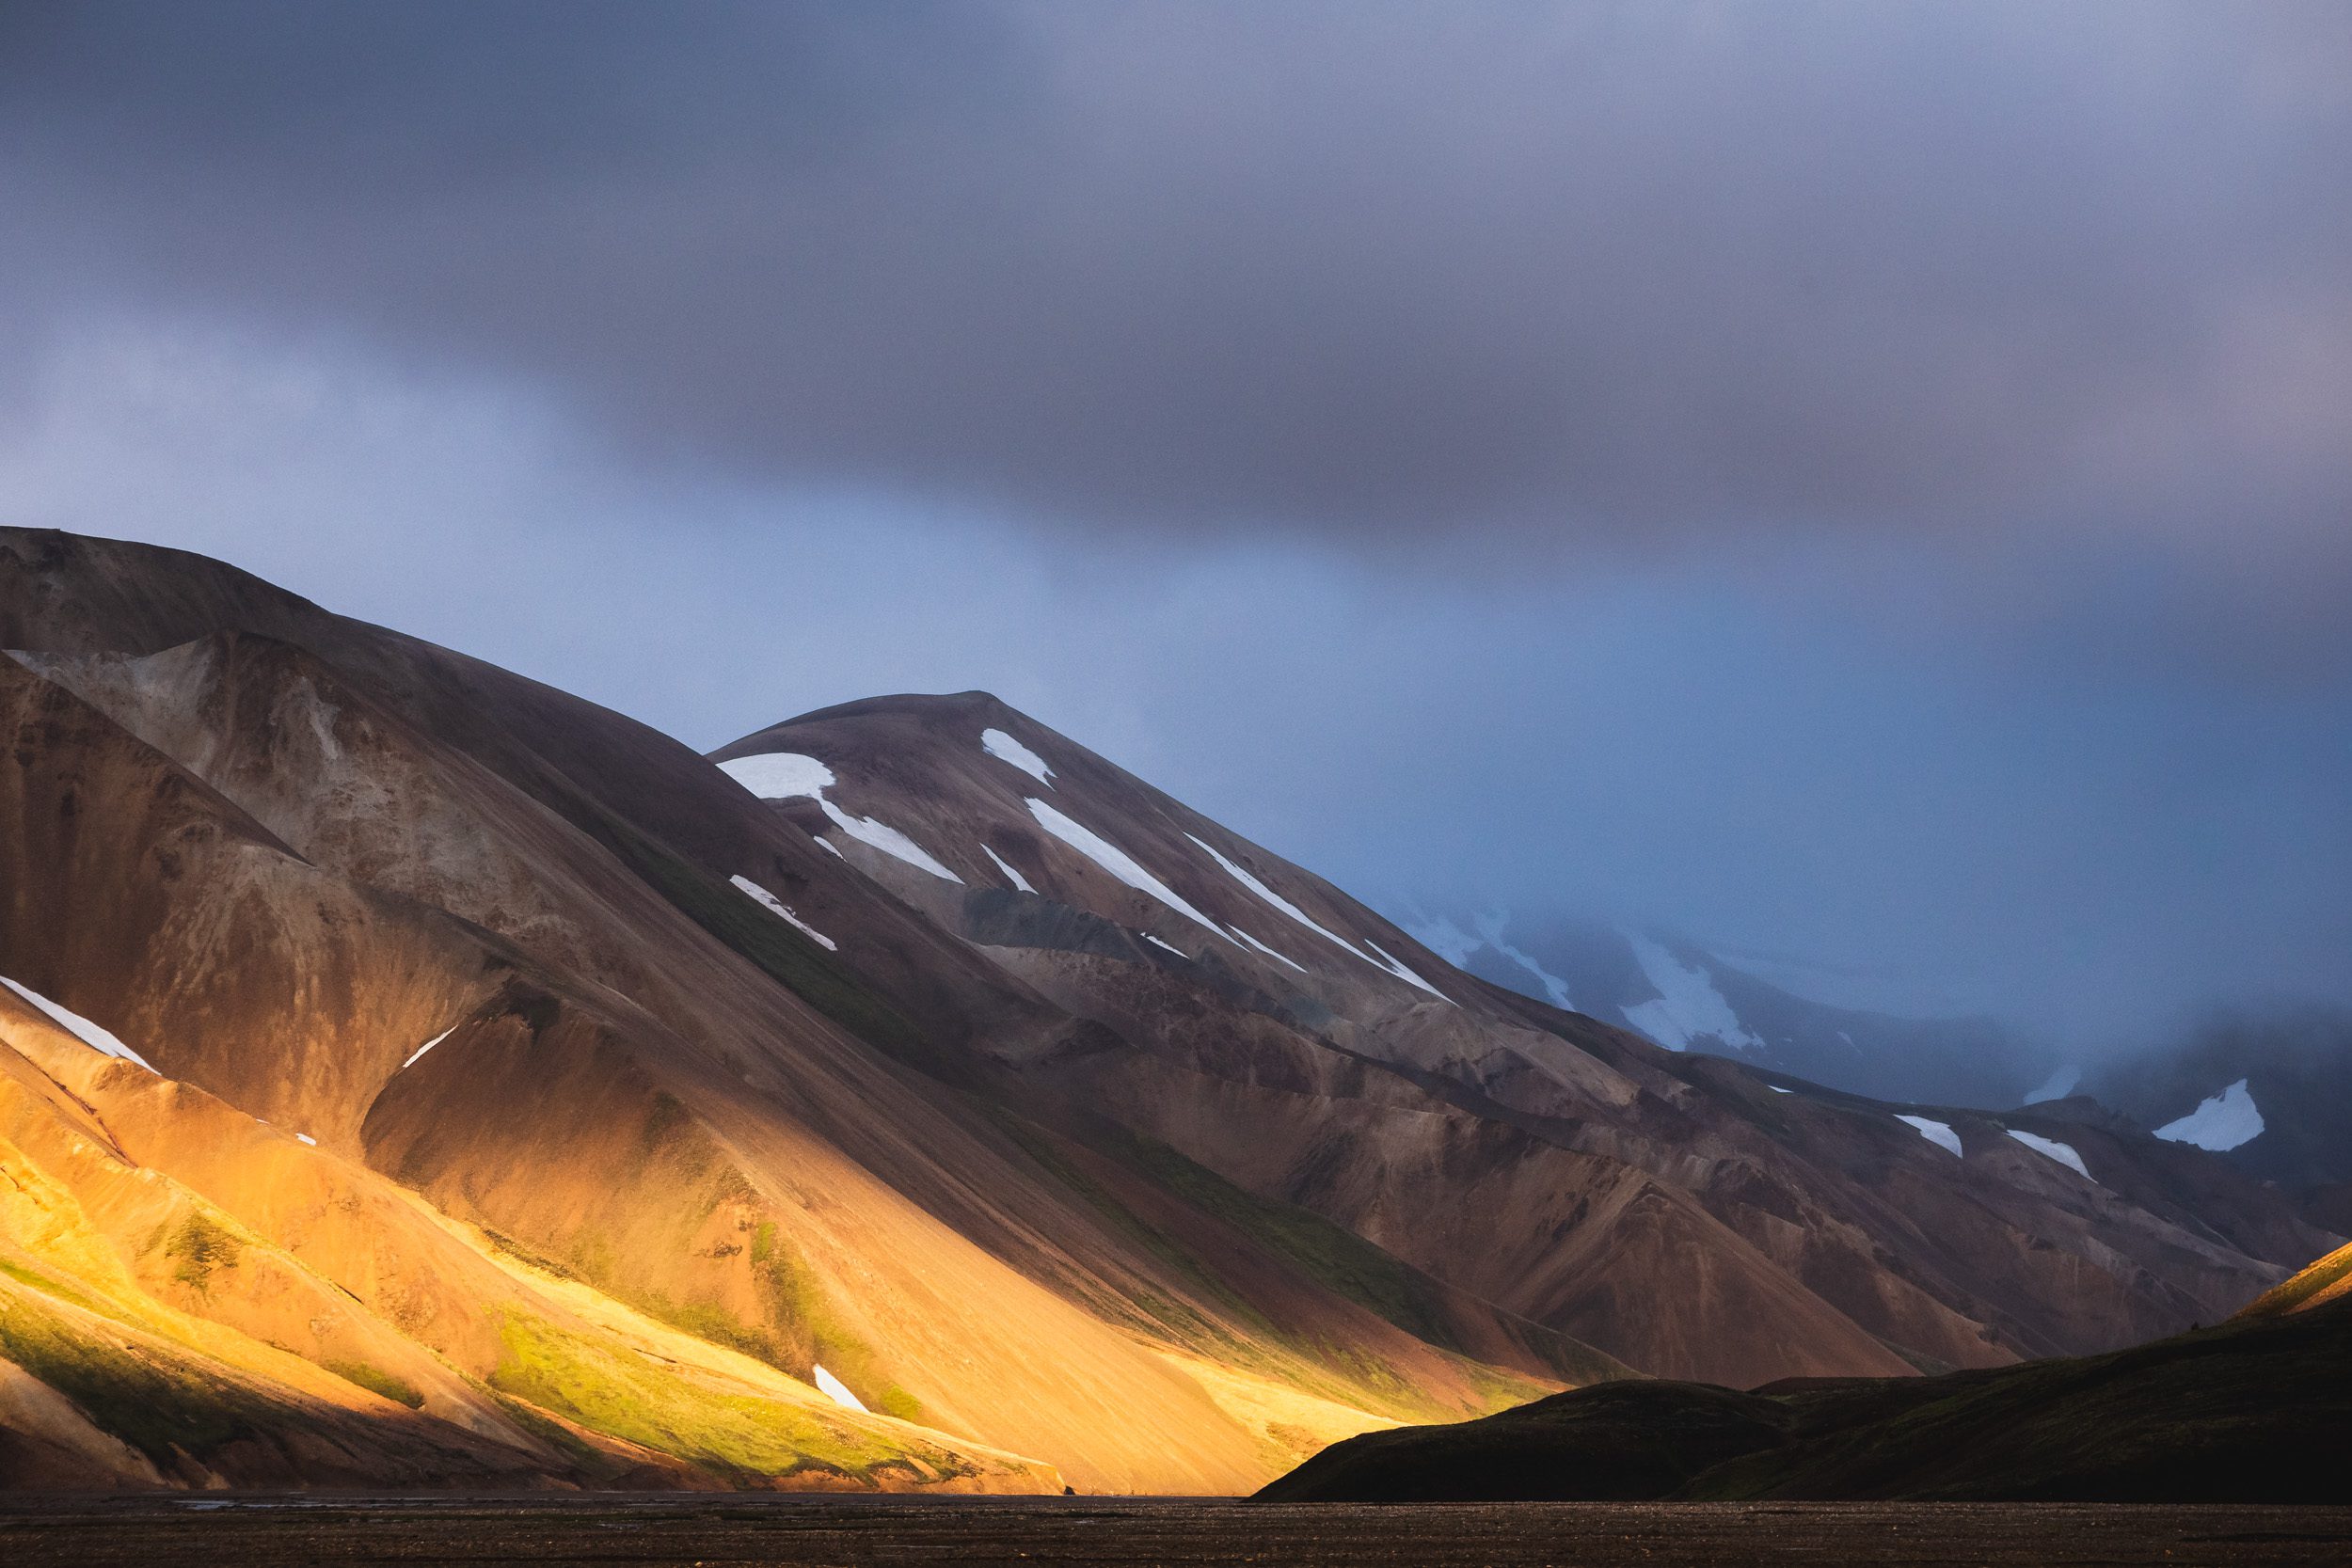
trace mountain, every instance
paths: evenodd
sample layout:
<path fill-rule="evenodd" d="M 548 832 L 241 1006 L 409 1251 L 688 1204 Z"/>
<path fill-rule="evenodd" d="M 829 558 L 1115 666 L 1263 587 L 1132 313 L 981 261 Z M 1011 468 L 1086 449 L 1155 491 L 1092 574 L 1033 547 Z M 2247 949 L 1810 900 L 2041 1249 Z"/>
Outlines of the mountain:
<path fill-rule="evenodd" d="M 2117 1107 L 2159 1137 L 2212 1150 L 2249 1174 L 2295 1192 L 2316 1222 L 2340 1229 L 2352 1226 L 2352 1014 L 2317 1007 L 2212 1018 L 2174 1043 L 2134 1055 L 2093 1075 L 2088 1086 L 2093 1097 Z"/>
<path fill-rule="evenodd" d="M 1565 1393 L 1473 1422 L 1370 1433 L 1327 1449 L 1259 1495 L 1272 1501 L 1549 1500 L 1860 1500 L 2336 1503 L 2344 1495 L 2339 1434 L 2352 1416 L 2352 1246 L 2314 1263 L 2225 1324 L 2105 1355 L 1910 1380 L 1794 1380 L 1746 1393 L 1688 1382 L 1623 1383 Z"/>
<path fill-rule="evenodd" d="M 1791 986 L 1839 980 L 1788 965 L 1736 959 L 1670 931 L 1630 928 L 1564 916 L 1534 917 L 1486 911 L 1475 914 L 1422 914 L 1409 924 L 1416 938 L 1457 966 L 1500 987 L 1629 1029 L 1671 1051 L 1707 1051 L 1858 1093 L 1894 1100 L 2002 1108 L 2026 1102 L 2059 1064 L 2051 1048 L 1989 1018 L 1916 1018 L 1820 1001 L 1776 984 L 1758 970 L 1780 972 Z"/>
<path fill-rule="evenodd" d="M 2112 1121 L 1892 1105 L 1647 1041 L 1469 975 L 1345 895 L 987 695 L 877 698 L 784 721 L 705 757 L 633 721 L 453 652 L 341 617 L 215 561 L 47 531 L 0 531 L 0 1479 L 23 1484 L 655 1485 L 1192 1492 L 1247 1491 L 1337 1438 L 1402 1423 L 1453 1421 L 1633 1372 L 1733 1383 L 1971 1366 L 2114 1347 L 2218 1316 L 2337 1241 L 2221 1159 Z"/>

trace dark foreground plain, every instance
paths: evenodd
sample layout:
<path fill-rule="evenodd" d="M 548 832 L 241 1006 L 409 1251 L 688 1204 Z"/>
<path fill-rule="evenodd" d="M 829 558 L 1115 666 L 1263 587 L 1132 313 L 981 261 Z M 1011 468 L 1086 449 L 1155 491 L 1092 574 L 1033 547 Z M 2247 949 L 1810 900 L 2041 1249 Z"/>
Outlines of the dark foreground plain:
<path fill-rule="evenodd" d="M 11 1497 L 0 1512 L 0 1561 L 15 1565 L 267 1565 L 302 1563 L 753 1564 L 1408 1564 L 1422 1568 L 1551 1564 L 1563 1568 L 1736 1568 L 1777 1564 L 2058 1565 L 2340 1564 L 2352 1560 L 2352 1508 L 2041 1504 L 1567 1504 L 1278 1505 L 1222 1500 L 1077 1499 L 893 1499 L 593 1494 L 502 1498 L 413 1498 L 236 1496 Z"/>

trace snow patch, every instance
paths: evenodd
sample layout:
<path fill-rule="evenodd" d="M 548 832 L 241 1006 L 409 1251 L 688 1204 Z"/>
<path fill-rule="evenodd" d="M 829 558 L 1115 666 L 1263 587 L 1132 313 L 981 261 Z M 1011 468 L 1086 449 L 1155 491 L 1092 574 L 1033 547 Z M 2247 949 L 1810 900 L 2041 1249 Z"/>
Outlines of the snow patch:
<path fill-rule="evenodd" d="M 812 835 L 812 841 L 819 847 L 838 859 L 846 859 L 841 850 L 827 838 Z"/>
<path fill-rule="evenodd" d="M 1263 901 L 1300 925 L 1320 935 L 1366 962 L 1445 1000 L 1444 993 L 1369 941 L 1370 954 L 1320 924 L 1229 857 L 1195 834 L 1187 832 L 1186 837 L 1210 855 L 1231 876 Z"/>
<path fill-rule="evenodd" d="M 822 793 L 838 782 L 831 768 L 817 758 L 799 753 L 778 752 L 722 761 L 717 765 L 752 793 L 764 800 L 808 798 L 816 800 L 830 820 L 852 837 L 930 874 L 960 884 L 962 879 L 900 831 L 872 817 L 852 816 Z"/>
<path fill-rule="evenodd" d="M 456 1026 L 450 1027 L 422 1044 L 402 1063 L 400 1070 L 405 1070 L 449 1036 Z"/>
<path fill-rule="evenodd" d="M 1186 836 L 1217 862 L 1224 870 L 1260 898 L 1295 922 L 1368 962 L 1377 962 L 1346 940 L 1316 922 L 1298 907 L 1280 895 L 1242 866 L 1195 834 L 1187 832 Z"/>
<path fill-rule="evenodd" d="M 1897 1115 L 1896 1119 L 1909 1125 L 1924 1138 L 1947 1149 L 1955 1156 L 1962 1156 L 1963 1152 L 1962 1141 L 1949 1124 L 1926 1117 L 1909 1115 Z"/>
<path fill-rule="evenodd" d="M 2078 1066 L 2066 1065 L 2058 1067 L 2044 1083 L 2026 1096 L 2022 1103 L 2031 1105 L 2066 1098 L 2074 1093 L 2081 1079 L 2082 1071 Z"/>
<path fill-rule="evenodd" d="M 1655 999 L 1622 1008 L 1629 1024 L 1668 1050 L 1682 1052 L 1701 1037 L 1711 1037 L 1730 1048 L 1741 1051 L 1763 1050 L 1765 1042 L 1749 1031 L 1703 970 L 1685 965 L 1661 944 L 1631 931 L 1624 933 L 1647 981 L 1661 994 Z"/>
<path fill-rule="evenodd" d="M 1565 982 L 1548 971 L 1534 957 L 1506 942 L 1502 934 L 1508 916 L 1491 914 L 1479 918 L 1478 925 L 1486 942 L 1536 978 L 1543 986 L 1552 1005 L 1564 1010 L 1573 1010 Z"/>
<path fill-rule="evenodd" d="M 1230 942 L 1234 941 L 1218 926 L 1116 846 L 1041 800 L 1028 798 L 1025 804 L 1041 826 L 1083 854 L 1120 882 L 1144 893 Z"/>
<path fill-rule="evenodd" d="M 2029 1148 L 2095 1181 L 2076 1150 L 2071 1146 L 2019 1130 L 2008 1129 L 2010 1136 Z"/>
<path fill-rule="evenodd" d="M 982 732 L 981 740 L 985 752 L 1028 774 L 1041 784 L 1051 788 L 1052 769 L 1038 754 L 1004 730 L 990 727 Z"/>
<path fill-rule="evenodd" d="M 829 800 L 819 797 L 818 803 L 827 816 L 847 833 L 875 848 L 945 879 L 961 884 L 961 878 L 898 830 L 871 817 L 854 817 Z"/>
<path fill-rule="evenodd" d="M 861 1413 L 867 1413 L 867 1407 L 836 1377 L 819 1364 L 812 1363 L 813 1378 L 817 1387 L 841 1407 Z"/>
<path fill-rule="evenodd" d="M 771 912 L 779 916 L 828 951 L 837 951 L 837 943 L 804 921 L 791 909 L 785 905 L 764 887 L 741 875 L 735 875 L 729 879 L 739 889 Z"/>
<path fill-rule="evenodd" d="M 1398 978 L 1454 1005 L 1452 1000 L 1429 982 L 1378 945 L 1367 939 L 1366 945 L 1374 956 L 1373 961 Z"/>
<path fill-rule="evenodd" d="M 717 766 L 759 799 L 773 800 L 802 797 L 821 798 L 821 792 L 838 783 L 831 768 L 819 760 L 802 753 L 777 752 L 723 760 Z"/>
<path fill-rule="evenodd" d="M 1151 933 L 1140 933 L 1145 941 L 1181 958 L 1188 958 L 1191 957 L 1179 948 Z"/>
<path fill-rule="evenodd" d="M 2194 1111 L 2154 1131 L 2156 1138 L 2189 1144 L 2210 1151 L 2227 1151 L 2240 1147 L 2265 1132 L 2265 1122 L 2251 1095 L 2247 1079 L 2241 1078 L 2219 1093 L 2203 1100 Z"/>
<path fill-rule="evenodd" d="M 297 1141 L 307 1146 L 316 1147 L 318 1141 L 310 1134 L 298 1132 L 294 1134 Z"/>
<path fill-rule="evenodd" d="M 1404 927 L 1416 940 L 1455 968 L 1466 968 L 1470 956 L 1486 942 L 1486 938 L 1464 930 L 1449 917 L 1441 917 L 1419 919 Z"/>
<path fill-rule="evenodd" d="M 1017 891 L 1034 895 L 1036 891 L 1019 870 L 1011 865 L 992 847 L 984 844 L 982 847 L 987 856 L 1009 879 Z"/>
<path fill-rule="evenodd" d="M 0 983 L 40 1010 L 68 1032 L 103 1054 L 131 1062 L 153 1073 L 157 1072 L 150 1063 L 108 1030 L 10 978 L 0 976 Z"/>
<path fill-rule="evenodd" d="M 1794 1092 L 1789 1088 L 1778 1085 L 1768 1085 L 1773 1093 L 1788 1094 Z"/>

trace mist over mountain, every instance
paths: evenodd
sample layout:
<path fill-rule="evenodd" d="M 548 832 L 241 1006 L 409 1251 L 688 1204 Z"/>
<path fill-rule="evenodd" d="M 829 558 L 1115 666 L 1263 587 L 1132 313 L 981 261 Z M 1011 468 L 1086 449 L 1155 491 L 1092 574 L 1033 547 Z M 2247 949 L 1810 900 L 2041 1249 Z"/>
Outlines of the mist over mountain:
<path fill-rule="evenodd" d="M 1539 920 L 1492 912 L 1461 917 L 1421 915 L 1407 921 L 1417 937 L 1454 963 L 1497 985 L 1617 1024 L 1672 1051 L 1707 1051 L 1865 1095 L 1996 1110 L 2027 1103 L 2039 1089 L 2080 1078 L 2055 1044 L 1991 1018 L 1923 1018 L 1834 1003 L 1789 988 L 1853 993 L 1869 987 L 1822 967 L 1732 958 L 1671 932 L 1561 916 Z M 1776 973 L 1786 984 L 1775 984 L 1756 971 Z"/>

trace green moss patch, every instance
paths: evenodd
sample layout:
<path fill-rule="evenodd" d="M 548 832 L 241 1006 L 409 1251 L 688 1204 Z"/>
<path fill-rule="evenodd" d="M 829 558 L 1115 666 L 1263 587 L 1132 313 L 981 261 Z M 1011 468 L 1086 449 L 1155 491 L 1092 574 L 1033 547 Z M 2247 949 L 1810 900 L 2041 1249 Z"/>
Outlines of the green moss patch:
<path fill-rule="evenodd" d="M 394 1374 L 367 1363 L 355 1360 L 330 1360 L 321 1363 L 325 1370 L 371 1392 L 412 1409 L 419 1409 L 423 1405 L 425 1397 L 421 1391 Z"/>
<path fill-rule="evenodd" d="M 724 1474 L 763 1478 L 822 1470 L 862 1480 L 871 1480 L 879 1467 L 906 1465 L 905 1451 L 802 1408 L 757 1397 L 716 1392 L 662 1365 L 577 1335 L 531 1314 L 509 1310 L 501 1321 L 500 1362 L 490 1380 L 492 1387 L 582 1425 Z M 926 1455 L 935 1467 L 951 1461 L 944 1452 Z"/>
<path fill-rule="evenodd" d="M 234 1439 L 256 1435 L 282 1413 L 225 1380 L 157 1359 L 90 1332 L 38 1302 L 23 1297 L 0 1297 L 0 1357 L 6 1357 L 70 1401 L 97 1425 L 163 1466 L 173 1465 L 175 1449 L 199 1457 Z"/>
<path fill-rule="evenodd" d="M 242 1254 L 244 1243 L 224 1226 L 201 1211 L 192 1212 L 171 1227 L 164 1243 L 165 1253 L 173 1262 L 173 1278 L 200 1291 L 208 1289 L 213 1273 L 222 1268 L 234 1268 Z"/>

